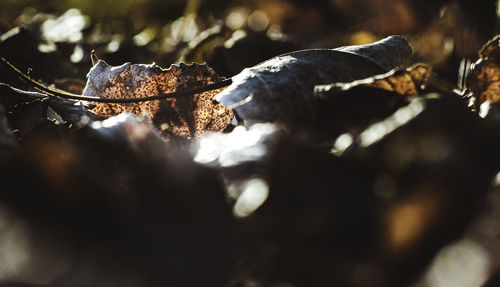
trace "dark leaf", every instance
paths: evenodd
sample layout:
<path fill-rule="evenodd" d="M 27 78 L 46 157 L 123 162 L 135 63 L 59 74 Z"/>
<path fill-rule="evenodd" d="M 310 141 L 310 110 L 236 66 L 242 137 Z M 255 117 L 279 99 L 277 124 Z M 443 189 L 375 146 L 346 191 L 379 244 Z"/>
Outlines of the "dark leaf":
<path fill-rule="evenodd" d="M 275 57 L 251 68 L 247 68 L 233 78 L 233 84 L 216 96 L 216 100 L 229 107 L 233 107 L 240 118 L 247 122 L 263 122 L 279 120 L 287 123 L 310 122 L 315 120 L 316 101 L 313 97 L 313 89 L 315 85 L 328 84 L 336 82 L 347 82 L 368 77 L 386 72 L 393 68 L 407 64 L 411 55 L 411 49 L 404 38 L 397 36 L 392 36 L 370 45 L 343 47 L 331 50 L 327 49 L 309 50 L 294 52 Z"/>

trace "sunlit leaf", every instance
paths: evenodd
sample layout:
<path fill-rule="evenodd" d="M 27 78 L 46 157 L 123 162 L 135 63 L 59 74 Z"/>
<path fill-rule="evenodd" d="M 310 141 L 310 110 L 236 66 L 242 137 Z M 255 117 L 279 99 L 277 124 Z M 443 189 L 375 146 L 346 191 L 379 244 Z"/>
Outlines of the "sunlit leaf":
<path fill-rule="evenodd" d="M 469 77 L 470 90 L 471 90 L 476 100 L 478 106 L 487 101 L 493 103 L 500 101 L 500 47 L 499 36 L 497 35 L 483 46 L 479 52 L 479 59 L 471 65 L 471 71 Z"/>
<path fill-rule="evenodd" d="M 82 95 L 87 96 L 96 96 L 104 98 L 139 98 L 158 95 L 188 88 L 192 88 L 217 82 L 223 80 L 213 70 L 204 65 L 174 65 L 167 69 L 163 69 L 154 64 L 148 65 L 126 63 L 118 67 L 111 66 L 100 60 L 89 72 L 87 85 Z M 182 97 L 138 103 L 122 104 L 115 104 L 103 103 L 99 104 L 93 109 L 97 114 L 109 117 L 125 112 L 130 112 L 140 116 L 148 116 L 158 129 L 186 137 L 195 137 L 206 131 L 223 131 L 231 122 L 233 118 L 232 112 L 222 105 L 213 102 L 213 97 L 223 89 L 218 89 L 191 96 Z"/>

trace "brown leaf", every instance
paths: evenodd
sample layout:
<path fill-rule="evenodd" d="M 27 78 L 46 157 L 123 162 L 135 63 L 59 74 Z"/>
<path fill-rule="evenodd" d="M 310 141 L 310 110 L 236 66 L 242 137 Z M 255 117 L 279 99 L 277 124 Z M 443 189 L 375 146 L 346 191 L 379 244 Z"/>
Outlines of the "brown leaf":
<path fill-rule="evenodd" d="M 419 63 L 412 66 L 406 69 L 394 69 L 386 73 L 348 83 L 334 83 L 330 85 L 319 85 L 315 87 L 315 95 L 322 98 L 328 97 L 328 92 L 331 93 L 346 91 L 359 86 L 377 88 L 397 93 L 397 94 L 409 96 L 412 95 L 417 95 L 420 89 L 425 86 L 431 75 L 431 67 L 425 64 Z"/>
<path fill-rule="evenodd" d="M 168 69 L 164 69 L 154 64 L 148 65 L 127 63 L 117 67 L 113 67 L 100 60 L 90 71 L 87 84 L 83 96 L 97 96 L 105 98 L 140 98 L 174 92 L 180 90 L 211 84 L 223 80 L 213 70 L 205 65 L 194 64 L 190 65 L 173 65 Z M 97 114 L 105 116 L 113 116 L 125 112 L 131 112 L 138 116 L 147 115 L 158 129 L 167 132 L 172 132 L 177 135 L 185 137 L 196 137 L 206 131 L 223 131 L 231 122 L 233 118 L 233 112 L 222 105 L 213 103 L 213 97 L 223 89 L 217 89 L 192 96 L 181 97 L 127 104 L 104 103 L 98 104 L 94 110 Z"/>
<path fill-rule="evenodd" d="M 494 60 L 488 60 L 480 59 L 472 66 L 471 73 L 471 88 L 473 93 L 480 104 L 486 101 L 491 102 L 496 102 L 500 101 L 500 67 L 498 63 Z"/>
<path fill-rule="evenodd" d="M 479 59 L 471 65 L 471 73 L 469 79 L 470 88 L 479 105 L 487 101 L 492 103 L 500 101 L 500 35 L 497 35 L 482 47 L 479 52 Z"/>

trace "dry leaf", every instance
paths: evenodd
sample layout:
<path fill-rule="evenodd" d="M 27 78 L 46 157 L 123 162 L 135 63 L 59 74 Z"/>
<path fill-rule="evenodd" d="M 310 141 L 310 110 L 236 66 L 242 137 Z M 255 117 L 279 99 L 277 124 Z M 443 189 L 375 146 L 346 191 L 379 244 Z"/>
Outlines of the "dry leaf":
<path fill-rule="evenodd" d="M 399 36 L 392 36 L 377 42 L 367 45 L 342 47 L 335 49 L 323 49 L 299 51 L 286 54 L 273 58 L 253 67 L 245 69 L 239 74 L 233 78 L 233 83 L 215 98 L 226 106 L 232 106 L 240 118 L 248 122 L 265 122 L 278 120 L 290 123 L 314 121 L 316 106 L 313 91 L 315 85 L 328 84 L 335 82 L 347 82 L 368 77 L 388 71 L 393 68 L 407 64 L 411 55 L 411 49 L 405 39 Z"/>
<path fill-rule="evenodd" d="M 496 102 L 500 101 L 500 67 L 496 61 L 492 60 L 488 60 L 480 59 L 472 66 L 471 73 L 471 88 L 473 93 L 480 104 L 486 101 L 492 102 Z"/>
<path fill-rule="evenodd" d="M 88 80 L 83 95 L 88 96 L 97 96 L 105 98 L 140 98 L 174 92 L 180 90 L 211 84 L 223 80 L 214 71 L 205 65 L 194 64 L 190 65 L 173 65 L 168 69 L 164 69 L 154 64 L 148 65 L 127 63 L 117 67 L 113 67 L 100 60 L 89 72 Z M 196 137 L 206 131 L 223 131 L 231 122 L 233 118 L 233 113 L 223 105 L 213 103 L 213 97 L 223 89 L 218 89 L 191 96 L 181 97 L 127 104 L 101 103 L 94 108 L 95 113 L 105 116 L 113 116 L 125 112 L 130 112 L 140 116 L 147 115 L 158 128 L 163 131 L 168 131 L 183 137 Z"/>
<path fill-rule="evenodd" d="M 500 101 L 500 48 L 499 35 L 497 35 L 483 46 L 479 52 L 479 58 L 471 67 L 471 72 L 469 79 L 470 88 L 479 105 L 487 101 L 490 102 L 496 102 Z"/>
<path fill-rule="evenodd" d="M 327 98 L 332 93 L 334 94 L 339 92 L 346 91 L 359 86 L 377 88 L 397 93 L 397 94 L 409 96 L 412 95 L 417 95 L 420 90 L 425 86 L 431 75 L 431 67 L 425 64 L 418 63 L 406 69 L 394 69 L 386 73 L 348 83 L 334 83 L 330 85 L 320 85 L 315 87 L 315 95 L 322 98 Z"/>

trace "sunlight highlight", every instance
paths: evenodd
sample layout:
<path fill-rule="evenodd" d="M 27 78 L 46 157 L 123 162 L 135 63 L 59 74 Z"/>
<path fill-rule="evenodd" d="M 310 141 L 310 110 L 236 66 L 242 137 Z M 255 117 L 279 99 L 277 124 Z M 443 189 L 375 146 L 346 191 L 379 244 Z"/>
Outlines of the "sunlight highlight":
<path fill-rule="evenodd" d="M 58 18 L 54 19 L 49 19 L 42 24 L 41 29 L 43 35 L 47 40 L 55 42 L 68 42 L 75 43 L 79 41 L 83 38 L 82 30 L 88 26 L 89 22 L 88 16 L 82 15 L 79 10 L 74 8 L 68 10 L 62 15 Z"/>
<path fill-rule="evenodd" d="M 249 12 L 247 8 L 241 7 L 242 8 L 235 9 L 226 16 L 225 22 L 228 27 L 233 30 L 235 30 L 242 29 L 245 25 L 247 21 L 248 14 Z"/>
<path fill-rule="evenodd" d="M 242 184 L 242 193 L 238 198 L 233 208 L 233 212 L 235 216 L 240 217 L 245 217 L 251 214 L 265 202 L 268 196 L 269 192 L 269 188 L 267 182 L 259 178 L 251 179 L 247 181 Z"/>
<path fill-rule="evenodd" d="M 411 101 L 409 105 L 399 109 L 391 116 L 384 120 L 380 122 L 375 123 L 370 126 L 360 134 L 358 138 L 361 146 L 366 147 L 380 140 L 387 135 L 392 132 L 399 127 L 405 124 L 414 118 L 418 115 L 424 110 L 425 106 L 424 100 L 420 99 L 416 99 Z"/>
<path fill-rule="evenodd" d="M 496 187 L 500 187 L 500 170 L 496 175 L 493 181 L 493 186 Z"/>
<path fill-rule="evenodd" d="M 432 264 L 430 270 L 426 276 L 426 282 L 428 287 L 459 287 L 480 286 L 486 281 L 490 264 L 487 252 L 480 246 L 474 242 L 466 239 L 463 239 L 442 249 L 437 255 Z"/>
<path fill-rule="evenodd" d="M 266 13 L 265 12 L 260 10 L 257 10 L 250 14 L 248 18 L 248 24 L 249 28 L 255 31 L 263 31 L 268 27 L 270 22 L 268 17 Z"/>
<path fill-rule="evenodd" d="M 78 46 L 75 46 L 74 50 L 71 56 L 70 57 L 70 61 L 73 63 L 78 63 L 83 59 L 84 55 L 84 51 L 80 45 L 76 45 Z"/>
<path fill-rule="evenodd" d="M 24 224 L 20 220 L 16 220 L 6 209 L 0 206 L 0 282 L 14 279 L 23 272 L 30 260 L 28 247 L 29 248 L 28 236 L 26 228 Z"/>
<path fill-rule="evenodd" d="M 347 133 L 340 135 L 336 140 L 330 152 L 335 155 L 341 155 L 345 150 L 351 146 L 353 142 L 353 138 L 351 134 Z"/>
<path fill-rule="evenodd" d="M 156 32 L 153 28 L 147 28 L 141 32 L 133 37 L 133 39 L 134 43 L 138 46 L 144 46 L 148 44 L 153 40 L 157 33 Z"/>
<path fill-rule="evenodd" d="M 243 162 L 257 159 L 265 155 L 266 151 L 265 146 L 261 141 L 276 130 L 275 126 L 271 124 L 255 124 L 247 130 L 244 126 L 237 126 L 230 134 L 209 134 L 200 139 L 199 144 L 194 160 L 199 163 L 206 164 L 213 164 L 225 167 L 233 166 Z"/>

